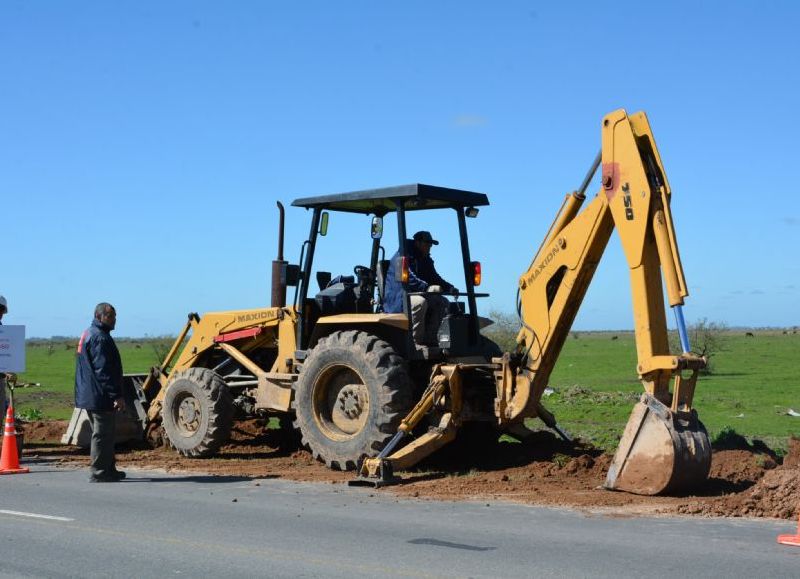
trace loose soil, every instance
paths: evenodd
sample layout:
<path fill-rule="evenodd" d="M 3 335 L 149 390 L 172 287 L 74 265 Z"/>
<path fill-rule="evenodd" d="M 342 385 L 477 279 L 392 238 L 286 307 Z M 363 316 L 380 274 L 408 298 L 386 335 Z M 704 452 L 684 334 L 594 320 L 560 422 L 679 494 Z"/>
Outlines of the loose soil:
<path fill-rule="evenodd" d="M 800 440 L 791 439 L 788 454 L 782 459 L 763 444 L 737 437 L 714 449 L 709 480 L 691 496 L 669 497 L 645 497 L 601 489 L 612 457 L 590 447 L 567 444 L 546 431 L 540 431 L 523 443 L 483 440 L 469 447 L 469 441 L 456 441 L 408 472 L 399 473 L 405 484 L 385 487 L 375 491 L 420 499 L 508 501 L 529 504 L 575 507 L 594 512 L 603 512 L 625 516 L 645 513 L 682 514 L 705 516 L 796 518 L 800 515 Z M 301 447 L 295 432 L 267 429 L 265 420 L 250 420 L 236 423 L 231 440 L 216 457 L 205 459 L 188 459 L 165 447 L 151 449 L 142 444 L 121 445 L 116 451 L 119 467 L 157 469 L 174 472 L 318 482 L 343 483 L 353 478 L 353 473 L 329 470 Z M 57 444 L 68 425 L 66 421 L 38 421 L 25 424 L 25 457 L 45 459 L 66 465 L 87 465 L 89 451 Z"/>

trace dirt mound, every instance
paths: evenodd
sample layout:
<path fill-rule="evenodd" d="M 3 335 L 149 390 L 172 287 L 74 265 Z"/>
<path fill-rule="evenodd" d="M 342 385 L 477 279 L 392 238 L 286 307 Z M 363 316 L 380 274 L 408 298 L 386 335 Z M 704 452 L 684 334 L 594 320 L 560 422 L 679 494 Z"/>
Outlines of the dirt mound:
<path fill-rule="evenodd" d="M 21 422 L 17 424 L 18 430 L 22 430 L 25 435 L 25 440 L 29 442 L 59 442 L 66 431 L 68 425 L 68 421 L 34 421 L 30 422 Z"/>
<path fill-rule="evenodd" d="M 800 516 L 800 440 L 791 438 L 788 453 L 780 466 L 775 462 L 773 454 L 751 453 L 750 457 L 739 455 L 737 460 L 732 457 L 725 457 L 723 467 L 716 471 L 712 470 L 712 477 L 728 477 L 721 480 L 734 484 L 734 489 L 740 491 L 724 495 L 714 500 L 694 501 L 679 505 L 677 509 L 679 513 L 713 516 L 734 516 L 767 517 L 790 519 Z M 746 484 L 744 489 L 736 489 L 735 485 L 755 477 L 753 484 Z M 732 453 L 747 453 L 747 451 L 722 451 L 716 454 Z M 737 468 L 741 469 L 735 476 L 732 472 Z"/>
<path fill-rule="evenodd" d="M 796 438 L 792 438 L 789 442 L 789 449 L 782 466 L 789 468 L 800 468 L 800 439 Z"/>
<path fill-rule="evenodd" d="M 762 477 L 766 469 L 776 467 L 777 463 L 770 457 L 766 457 L 748 450 L 715 450 L 712 455 L 712 464 L 709 475 L 710 481 L 723 481 L 736 485 L 750 486 Z"/>
<path fill-rule="evenodd" d="M 604 480 L 612 457 L 606 455 L 593 456 L 589 454 L 581 454 L 573 457 L 557 454 L 552 461 L 538 460 L 517 466 L 508 466 L 485 470 L 477 468 L 457 471 L 425 471 L 405 477 L 410 484 L 394 487 L 393 491 L 400 495 L 437 500 L 491 499 L 537 504 L 584 506 L 619 506 L 645 502 L 647 498 L 603 491 L 598 488 Z M 514 443 L 500 443 L 500 455 L 521 449 L 503 447 Z"/>
<path fill-rule="evenodd" d="M 620 492 L 609 492 L 601 488 L 612 457 L 588 446 L 575 446 L 562 441 L 548 431 L 537 432 L 523 442 L 503 440 L 476 431 L 469 432 L 407 472 L 399 473 L 405 483 L 375 491 L 433 500 L 501 500 L 532 504 L 569 506 L 620 514 L 652 513 L 795 518 L 800 501 L 800 441 L 794 439 L 782 464 L 772 451 L 762 444 L 730 439 L 715 447 L 709 481 L 691 497 L 643 497 Z M 140 444 L 123 445 L 116 450 L 119 465 L 178 472 L 259 478 L 281 478 L 300 481 L 342 483 L 352 479 L 354 473 L 329 470 L 301 447 L 297 434 L 289 428 L 270 430 L 264 420 L 237 421 L 230 441 L 217 456 L 207 459 L 192 459 L 180 456 L 170 448 L 149 449 Z M 38 421 L 25 425 L 26 434 L 25 455 L 51 459 L 64 464 L 87 464 L 89 451 L 51 444 L 61 438 L 68 423 Z"/>
<path fill-rule="evenodd" d="M 563 441 L 548 431 L 539 431 L 521 442 L 485 438 L 479 443 L 468 438 L 456 441 L 422 462 L 408 473 L 402 474 L 406 484 L 392 488 L 396 494 L 436 500 L 480 499 L 505 500 L 534 504 L 575 505 L 625 505 L 630 498 L 626 495 L 596 490 L 605 479 L 611 457 L 592 447 L 572 445 Z"/>

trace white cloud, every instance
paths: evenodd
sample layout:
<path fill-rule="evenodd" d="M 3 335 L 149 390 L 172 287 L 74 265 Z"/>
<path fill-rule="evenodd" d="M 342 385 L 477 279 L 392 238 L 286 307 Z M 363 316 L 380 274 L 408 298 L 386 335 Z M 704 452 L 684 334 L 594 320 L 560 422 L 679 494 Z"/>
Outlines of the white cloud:
<path fill-rule="evenodd" d="M 488 120 L 484 117 L 477 115 L 459 115 L 454 120 L 454 125 L 458 127 L 475 127 L 484 126 L 488 124 Z"/>

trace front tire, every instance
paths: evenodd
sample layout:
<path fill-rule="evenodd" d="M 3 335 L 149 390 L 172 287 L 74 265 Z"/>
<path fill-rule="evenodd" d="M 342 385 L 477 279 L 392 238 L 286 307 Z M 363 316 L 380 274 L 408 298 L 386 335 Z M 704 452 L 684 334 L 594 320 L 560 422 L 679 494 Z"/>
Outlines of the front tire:
<path fill-rule="evenodd" d="M 310 449 L 314 457 L 326 463 L 329 468 L 344 470 L 355 469 L 358 460 L 365 456 L 375 457 L 397 430 L 402 419 L 410 408 L 411 384 L 405 362 L 388 343 L 362 331 L 344 331 L 334 333 L 319 340 L 304 362 L 296 383 L 293 405 L 296 415 L 295 427 L 301 432 L 303 444 Z"/>
<path fill-rule="evenodd" d="M 192 368 L 175 374 L 167 389 L 164 399 L 162 413 L 163 427 L 171 446 L 184 456 L 193 457 L 208 457 L 216 453 L 223 444 L 229 440 L 233 419 L 234 410 L 230 394 L 226 384 L 220 376 L 211 370 L 203 368 Z"/>

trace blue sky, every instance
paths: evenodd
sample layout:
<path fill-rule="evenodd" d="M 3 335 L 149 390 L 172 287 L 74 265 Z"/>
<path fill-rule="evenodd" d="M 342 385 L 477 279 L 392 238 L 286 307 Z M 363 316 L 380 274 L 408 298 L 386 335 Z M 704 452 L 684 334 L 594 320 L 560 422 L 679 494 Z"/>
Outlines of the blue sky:
<path fill-rule="evenodd" d="M 119 336 L 175 334 L 188 313 L 257 307 L 269 303 L 269 268 L 276 251 L 276 199 L 289 205 L 294 198 L 417 182 L 485 192 L 493 203 L 469 223 L 473 257 L 484 263 L 483 310 L 513 311 L 515 288 L 567 191 L 577 187 L 600 146 L 600 118 L 617 107 L 648 112 L 673 191 L 672 207 L 690 295 L 685 310 L 689 322 L 702 318 L 734 325 L 785 326 L 800 324 L 800 195 L 797 191 L 800 67 L 800 10 L 796 2 L 676 2 L 672 3 L 400 2 L 6 2 L 0 8 L 0 195 L 4 252 L 0 260 L 0 291 L 11 303 L 6 323 L 26 324 L 28 336 L 75 335 L 88 323 L 96 302 L 107 300 L 117 305 Z M 627 270 L 618 240 L 614 237 L 575 323 L 577 329 L 632 328 Z M 354 222 L 332 219 L 330 241 L 343 240 L 319 253 L 330 271 L 341 274 L 368 259 L 369 225 L 364 217 Z M 443 241 L 433 254 L 443 275 L 457 280 L 455 219 L 436 216 L 417 222 Z M 296 262 L 310 217 L 301 209 L 287 209 L 287 258 Z"/>

